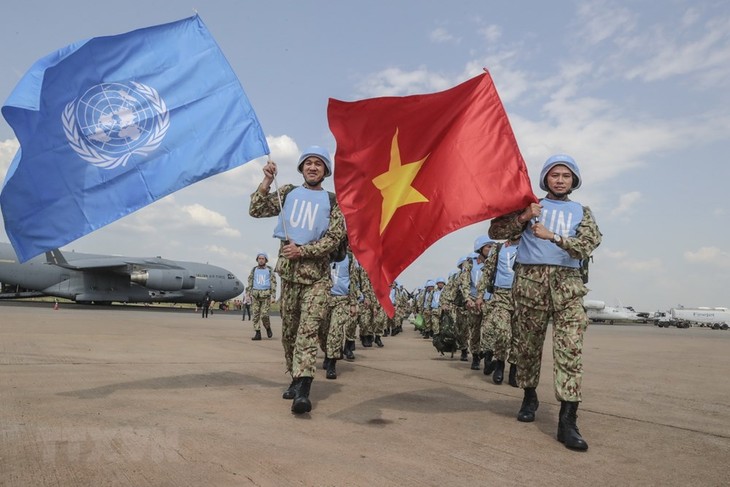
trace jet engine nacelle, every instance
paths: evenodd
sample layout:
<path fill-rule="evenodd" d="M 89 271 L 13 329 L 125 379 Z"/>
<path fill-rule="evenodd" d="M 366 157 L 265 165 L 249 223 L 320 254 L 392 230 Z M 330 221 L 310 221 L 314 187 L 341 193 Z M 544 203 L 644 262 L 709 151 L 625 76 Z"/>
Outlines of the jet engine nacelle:
<path fill-rule="evenodd" d="M 135 271 L 130 277 L 131 281 L 151 289 L 156 289 L 166 291 L 175 291 L 183 289 L 192 289 L 195 285 L 195 276 L 186 275 L 186 273 L 179 269 L 149 269 L 147 270 Z"/>
<path fill-rule="evenodd" d="M 589 309 L 601 310 L 605 308 L 605 303 L 604 301 L 594 300 L 584 300 L 583 304 L 584 308 Z"/>

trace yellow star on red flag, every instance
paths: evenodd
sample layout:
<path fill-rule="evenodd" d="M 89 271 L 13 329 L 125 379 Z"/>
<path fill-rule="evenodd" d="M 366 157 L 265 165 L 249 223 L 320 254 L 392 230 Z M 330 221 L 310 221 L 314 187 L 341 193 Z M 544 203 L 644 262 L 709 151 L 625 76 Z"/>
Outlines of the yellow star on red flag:
<path fill-rule="evenodd" d="M 372 180 L 373 184 L 379 189 L 383 198 L 380 223 L 380 234 L 382 234 L 398 208 L 409 204 L 426 202 L 430 201 L 426 197 L 413 187 L 412 183 L 428 156 L 416 162 L 402 164 L 398 140 L 398 128 L 392 140 L 389 167 L 388 171 L 379 175 Z"/>

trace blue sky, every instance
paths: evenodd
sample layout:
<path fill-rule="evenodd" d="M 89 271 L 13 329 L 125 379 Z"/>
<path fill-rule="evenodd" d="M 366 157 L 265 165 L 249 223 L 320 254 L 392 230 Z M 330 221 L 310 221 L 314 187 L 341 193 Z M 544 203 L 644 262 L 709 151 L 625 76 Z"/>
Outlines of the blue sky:
<path fill-rule="evenodd" d="M 131 0 L 119 4 L 84 1 L 44 2 L 15 0 L 4 6 L 0 26 L 0 99 L 5 100 L 25 71 L 40 57 L 82 38 L 115 34 L 189 17 L 196 9 L 232 65 L 258 115 L 280 168 L 279 183 L 301 181 L 293 166 L 301 148 L 317 143 L 335 151 L 335 142 L 327 127 L 326 108 L 328 97 L 347 100 L 438 91 L 455 85 L 489 68 L 504 104 L 539 197 L 535 179 L 544 160 L 557 151 L 575 156 L 585 181 L 572 198 L 591 207 L 605 237 L 592 264 L 589 298 L 651 311 L 677 306 L 730 306 L 730 213 L 724 200 L 730 173 L 730 4 L 725 1 L 628 1 L 531 2 L 443 1 L 181 1 Z M 262 161 L 256 161 L 196 184 L 66 246 L 65 250 L 204 261 L 223 266 L 245 279 L 260 249 L 275 255 L 274 220 L 254 220 L 247 215 L 249 196 L 261 179 Z M 489 225 L 485 222 L 461 230 L 437 242 L 398 279 L 410 288 L 449 272 Z M 0 119 L 0 173 L 3 177 L 18 145 L 11 128 Z"/>

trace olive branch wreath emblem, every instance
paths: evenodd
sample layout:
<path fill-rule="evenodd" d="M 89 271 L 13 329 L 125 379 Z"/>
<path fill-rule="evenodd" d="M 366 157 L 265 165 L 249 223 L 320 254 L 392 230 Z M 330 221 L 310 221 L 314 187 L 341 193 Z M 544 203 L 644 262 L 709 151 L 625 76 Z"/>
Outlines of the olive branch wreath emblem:
<path fill-rule="evenodd" d="M 100 152 L 86 142 L 79 130 L 76 121 L 75 111 L 76 99 L 68 103 L 62 113 L 62 122 L 65 134 L 71 148 L 83 159 L 97 167 L 105 169 L 112 169 L 126 164 L 131 156 L 136 154 L 146 155 L 159 147 L 170 125 L 170 116 L 164 101 L 155 89 L 143 84 L 131 81 L 131 83 L 148 101 L 157 114 L 155 127 L 145 145 L 135 149 L 119 157 L 110 157 Z"/>

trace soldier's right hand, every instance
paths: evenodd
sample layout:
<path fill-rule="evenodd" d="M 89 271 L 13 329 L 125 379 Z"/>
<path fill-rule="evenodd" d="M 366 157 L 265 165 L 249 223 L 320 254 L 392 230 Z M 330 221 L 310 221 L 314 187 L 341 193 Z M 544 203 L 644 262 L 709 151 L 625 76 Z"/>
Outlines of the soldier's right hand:
<path fill-rule="evenodd" d="M 266 164 L 263 169 L 265 179 L 269 180 L 269 181 L 273 180 L 277 173 L 277 168 L 276 164 L 273 160 L 269 160 Z"/>

